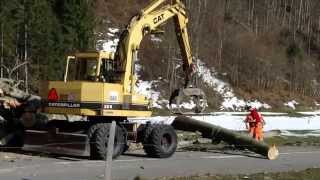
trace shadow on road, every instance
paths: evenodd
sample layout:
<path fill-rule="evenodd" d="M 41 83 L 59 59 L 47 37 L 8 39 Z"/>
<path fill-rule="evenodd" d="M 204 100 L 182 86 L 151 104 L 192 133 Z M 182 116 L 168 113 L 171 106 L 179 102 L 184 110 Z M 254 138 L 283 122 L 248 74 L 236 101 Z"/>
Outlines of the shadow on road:
<path fill-rule="evenodd" d="M 72 162 L 79 161 L 90 160 L 90 157 L 86 156 L 82 156 L 66 155 L 50 153 L 41 152 L 29 151 L 22 150 L 21 148 L 11 148 L 4 147 L 6 148 L 0 149 L 0 152 L 7 153 L 13 153 L 18 155 L 22 155 L 34 157 L 39 157 L 56 159 L 70 161 L 74 161 Z M 143 158 L 147 158 L 147 155 L 139 153 L 131 152 L 127 152 L 122 155 L 126 156 Z"/>
<path fill-rule="evenodd" d="M 224 154 L 228 155 L 241 156 L 259 159 L 267 159 L 264 157 L 246 150 L 239 150 L 234 148 L 234 147 L 229 146 L 209 147 L 211 148 L 203 147 L 194 147 L 190 146 L 192 147 L 186 147 L 178 149 L 177 152 L 187 152 L 194 151 L 210 153 Z M 14 153 L 20 155 L 24 155 L 34 157 L 50 158 L 74 162 L 79 161 L 86 161 L 90 160 L 90 157 L 86 156 L 81 156 L 65 155 L 49 153 L 31 151 L 27 151 L 23 150 L 20 148 L 2 148 L 4 149 L 0 149 L 0 152 Z M 135 152 L 127 152 L 122 155 L 125 156 L 132 157 L 145 158 L 149 158 L 147 155 L 141 152 L 133 151 Z"/>
<path fill-rule="evenodd" d="M 240 149 L 233 147 L 235 146 L 226 145 L 220 146 L 222 145 L 211 145 L 209 146 L 205 145 L 197 144 L 193 146 L 180 148 L 181 153 L 182 152 L 191 151 L 196 151 L 210 153 L 216 153 L 229 155 L 242 156 L 253 158 L 263 159 L 267 159 L 267 158 L 258 154 L 256 154 L 245 149 Z"/>
<path fill-rule="evenodd" d="M 126 156 L 136 157 L 145 158 L 149 158 L 146 154 L 142 154 L 130 152 L 125 152 L 127 153 L 122 154 Z"/>

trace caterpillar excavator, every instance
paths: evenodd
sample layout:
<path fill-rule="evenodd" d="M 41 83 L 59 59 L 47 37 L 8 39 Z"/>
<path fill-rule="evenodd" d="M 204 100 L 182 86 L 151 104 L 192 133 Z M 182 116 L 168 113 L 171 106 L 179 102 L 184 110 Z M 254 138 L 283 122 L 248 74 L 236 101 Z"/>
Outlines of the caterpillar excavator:
<path fill-rule="evenodd" d="M 192 97 L 196 103 L 194 112 L 202 112 L 205 107 L 205 96 L 203 91 L 192 84 L 191 80 L 195 73 L 195 68 L 190 47 L 187 27 L 188 19 L 185 7 L 181 0 L 156 0 L 131 19 L 126 29 L 122 32 L 116 52 L 95 51 L 91 52 L 80 52 L 71 54 L 67 59 L 64 81 L 47 81 L 40 87 L 41 105 L 35 106 L 28 102 L 20 118 L 29 125 L 23 129 L 24 145 L 23 149 L 75 155 L 89 156 L 93 159 L 102 159 L 106 158 L 107 141 L 109 136 L 110 122 L 115 121 L 117 122 L 113 157 L 117 157 L 127 150 L 129 143 L 142 143 L 146 154 L 152 157 L 164 158 L 169 157 L 175 152 L 177 145 L 177 135 L 172 126 L 169 125 L 127 121 L 131 117 L 142 117 L 147 120 L 152 114 L 151 101 L 144 96 L 139 94 L 135 91 L 137 79 L 135 67 L 141 42 L 146 35 L 158 32 L 158 28 L 169 20 L 173 18 L 177 37 L 180 46 L 185 77 L 184 87 L 174 92 L 170 99 L 170 104 L 179 104 L 181 96 Z M 35 119 L 34 113 L 39 113 L 39 109 L 46 114 L 66 115 L 64 120 L 58 118 L 42 120 L 46 123 L 32 123 Z M 79 117 L 77 120 L 68 117 Z M 36 129 L 34 124 L 39 124 Z"/>
<path fill-rule="evenodd" d="M 224 141 L 237 148 L 244 148 L 264 156 L 271 160 L 277 158 L 279 154 L 277 148 L 257 141 L 251 138 L 214 125 L 203 122 L 184 116 L 177 116 L 171 125 L 157 124 L 147 120 L 152 114 L 151 101 L 144 96 L 139 94 L 134 90 L 137 79 L 135 72 L 135 65 L 138 55 L 140 43 L 147 34 L 157 33 L 159 27 L 170 19 L 174 20 L 177 38 L 180 46 L 185 76 L 184 86 L 174 91 L 170 98 L 170 103 L 179 106 L 184 96 L 192 97 L 196 105 L 194 109 L 196 113 L 202 112 L 206 105 L 205 95 L 201 89 L 196 88 L 192 81 L 195 69 L 192 59 L 191 49 L 189 43 L 187 27 L 188 20 L 185 8 L 181 0 L 155 0 L 138 14 L 132 18 L 126 29 L 121 35 L 116 53 L 100 51 L 75 53 L 67 57 L 65 75 L 63 81 L 48 81 L 42 85 L 39 92 L 41 97 L 30 95 L 16 88 L 17 84 L 11 80 L 5 79 L 0 79 L 0 146 L 23 146 L 24 150 L 45 152 L 57 154 L 84 156 L 89 156 L 93 159 L 105 159 L 110 129 L 112 120 L 117 122 L 113 150 L 113 158 L 117 157 L 126 151 L 131 143 L 142 143 L 144 150 L 149 157 L 166 158 L 171 156 L 175 153 L 177 146 L 177 137 L 175 129 L 194 132 L 201 132 L 202 137 L 211 139 L 215 142 Z M 139 117 L 133 121 L 131 117 Z M 177 110 L 180 115 L 183 110 Z"/>

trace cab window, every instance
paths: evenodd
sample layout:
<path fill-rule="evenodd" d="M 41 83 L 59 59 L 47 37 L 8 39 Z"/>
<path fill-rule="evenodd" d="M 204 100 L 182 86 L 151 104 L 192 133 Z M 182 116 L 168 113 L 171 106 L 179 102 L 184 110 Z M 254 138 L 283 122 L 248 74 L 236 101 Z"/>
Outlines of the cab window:
<path fill-rule="evenodd" d="M 100 80 L 104 82 L 107 82 L 112 83 L 116 81 L 115 69 L 115 65 L 114 60 L 110 59 L 102 59 L 101 70 L 100 68 L 101 73 Z"/>
<path fill-rule="evenodd" d="M 76 58 L 78 59 L 71 60 L 69 61 L 68 76 L 68 81 L 95 81 L 96 77 L 97 79 L 97 73 L 96 75 L 97 70 L 97 66 L 98 62 L 96 59 L 92 58 Z"/>

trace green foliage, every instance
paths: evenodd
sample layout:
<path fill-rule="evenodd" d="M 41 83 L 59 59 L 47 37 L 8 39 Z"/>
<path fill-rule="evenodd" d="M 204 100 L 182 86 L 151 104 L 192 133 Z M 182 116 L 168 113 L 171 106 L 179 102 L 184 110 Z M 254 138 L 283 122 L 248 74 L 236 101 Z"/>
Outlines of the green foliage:
<path fill-rule="evenodd" d="M 58 28 L 59 26 L 58 22 L 51 8 L 50 4 L 46 1 L 37 0 L 33 0 L 29 5 L 30 10 L 28 13 L 29 18 L 27 22 L 28 26 L 29 38 L 30 58 L 32 65 L 33 75 L 40 79 L 55 79 L 58 77 L 55 75 L 63 73 L 59 68 L 54 67 L 61 65 L 61 61 L 63 61 L 63 54 L 64 50 L 61 46 L 62 42 L 61 30 Z"/>
<path fill-rule="evenodd" d="M 4 49 L 4 54 L 8 56 L 12 56 L 15 52 L 16 46 L 18 43 L 18 39 L 17 34 L 19 30 L 19 26 L 23 21 L 23 8 L 19 2 L 20 1 L 14 0 L 10 1 L 1 1 L 0 20 L 1 26 L 1 30 L 4 37 L 3 40 L 3 44 L 5 44 Z"/>
<path fill-rule="evenodd" d="M 31 79 L 31 88 L 36 91 L 39 81 L 48 79 L 55 80 L 62 78 L 66 53 L 78 50 L 86 50 L 92 47 L 93 32 L 95 25 L 95 18 L 93 12 L 92 1 L 86 0 L 12 0 L 8 1 L 0 0 L 0 35 L 3 34 L 3 56 L 5 66 L 12 67 L 23 62 L 26 54 L 29 62 L 29 79 Z M 21 69 L 16 75 L 17 79 L 23 78 L 24 74 Z"/>
<path fill-rule="evenodd" d="M 287 52 L 286 50 L 288 58 L 297 58 L 302 59 L 304 51 L 303 49 L 299 47 L 296 43 L 291 43 L 287 49 Z"/>
<path fill-rule="evenodd" d="M 85 50 L 92 47 L 89 45 L 92 44 L 93 36 L 93 29 L 95 22 L 94 14 L 92 8 L 93 10 L 93 4 L 91 1 L 83 0 L 63 0 L 59 2 L 59 0 L 57 1 L 59 9 L 56 10 L 59 15 L 59 19 L 64 37 L 64 43 L 65 47 L 68 51 L 81 50 Z"/>

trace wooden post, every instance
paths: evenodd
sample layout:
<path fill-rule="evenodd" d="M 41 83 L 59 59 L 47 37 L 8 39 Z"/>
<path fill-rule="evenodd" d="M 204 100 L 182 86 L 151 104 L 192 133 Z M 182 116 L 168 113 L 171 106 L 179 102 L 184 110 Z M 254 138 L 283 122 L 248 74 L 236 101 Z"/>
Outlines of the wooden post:
<path fill-rule="evenodd" d="M 114 121 L 113 120 L 110 129 L 110 131 L 108 141 L 107 154 L 106 158 L 105 175 L 105 180 L 111 180 L 112 178 L 111 174 L 112 166 L 112 160 L 113 152 L 114 142 L 116 126 L 116 122 Z"/>
<path fill-rule="evenodd" d="M 0 27 L 1 25 L 1 52 L 0 67 L 0 77 L 3 78 L 4 74 L 3 68 L 4 62 L 4 36 L 3 23 L 1 23 Z"/>
<path fill-rule="evenodd" d="M 264 156 L 268 158 L 269 160 L 273 160 L 277 158 L 279 154 L 278 149 L 274 146 L 271 147 L 266 144 L 262 142 L 259 142 L 252 138 L 248 136 L 242 135 L 233 131 L 211 124 L 193 119 L 189 117 L 182 116 L 178 116 L 174 121 L 172 125 L 175 129 L 186 131 L 196 132 L 197 131 L 201 132 L 204 138 L 217 138 L 229 144 L 239 147 L 245 148 L 251 151 Z"/>

